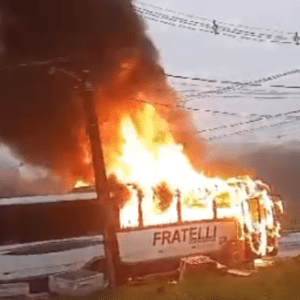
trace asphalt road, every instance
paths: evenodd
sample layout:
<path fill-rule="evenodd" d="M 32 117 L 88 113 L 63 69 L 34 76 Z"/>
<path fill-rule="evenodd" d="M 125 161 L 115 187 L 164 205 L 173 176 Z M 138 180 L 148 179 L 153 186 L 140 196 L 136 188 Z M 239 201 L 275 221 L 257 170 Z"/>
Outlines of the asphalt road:
<path fill-rule="evenodd" d="M 300 230 L 298 231 L 283 232 L 283 233 L 279 240 L 279 250 L 278 257 L 281 258 L 287 258 L 296 256 L 300 255 Z"/>

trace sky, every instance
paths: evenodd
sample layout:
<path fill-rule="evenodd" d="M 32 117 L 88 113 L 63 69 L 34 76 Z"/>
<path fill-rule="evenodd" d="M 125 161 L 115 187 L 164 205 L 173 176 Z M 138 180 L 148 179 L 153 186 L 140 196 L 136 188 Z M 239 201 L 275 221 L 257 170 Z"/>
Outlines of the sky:
<path fill-rule="evenodd" d="M 300 67 L 299 57 L 300 45 L 279 45 L 266 42 L 247 41 L 209 33 L 195 31 L 167 25 L 146 19 L 149 34 L 160 52 L 162 64 L 166 72 L 170 74 L 222 80 L 230 80 L 244 82 L 251 81 L 296 69 Z M 247 124 L 230 128 L 229 125 L 254 119 L 258 117 L 249 118 L 249 114 L 274 115 L 300 109 L 299 99 L 300 89 L 270 88 L 270 85 L 286 85 L 290 86 L 299 85 L 300 73 L 271 81 L 247 91 L 227 93 L 225 97 L 214 97 L 198 99 L 189 102 L 189 107 L 235 113 L 240 116 L 227 116 L 216 114 L 198 112 L 192 113 L 198 130 L 205 130 L 225 125 L 225 129 L 202 133 L 203 138 L 213 138 L 208 142 L 212 144 L 219 143 L 245 143 L 250 142 L 257 143 L 280 144 L 300 140 L 300 121 L 282 125 L 277 124 L 292 119 L 282 118 L 277 118 L 255 122 L 251 125 Z M 215 0 L 143 0 L 142 2 L 183 13 L 223 22 L 282 31 L 287 32 L 300 32 L 299 12 L 300 4 L 299 0 L 288 0 L 284 1 L 274 0 L 253 1 L 229 0 L 225 1 Z M 182 86 L 187 80 L 171 80 L 177 90 L 195 89 L 199 91 L 216 89 L 216 84 L 209 85 L 201 83 L 195 87 Z M 233 134 L 236 132 L 270 125 L 274 127 L 255 130 L 246 134 Z M 187 81 L 193 84 L 198 82 Z"/>

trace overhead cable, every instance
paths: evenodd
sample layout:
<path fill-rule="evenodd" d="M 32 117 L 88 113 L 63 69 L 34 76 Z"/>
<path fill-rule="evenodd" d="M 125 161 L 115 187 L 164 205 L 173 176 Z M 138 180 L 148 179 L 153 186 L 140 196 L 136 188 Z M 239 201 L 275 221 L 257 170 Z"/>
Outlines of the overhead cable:
<path fill-rule="evenodd" d="M 299 73 L 300 69 L 295 69 L 290 71 L 282 73 L 281 73 L 267 77 L 265 77 L 252 81 L 246 82 L 241 84 L 231 85 L 221 88 L 213 90 L 206 91 L 198 93 L 187 95 L 185 95 L 186 100 L 185 98 L 184 102 L 194 101 L 195 99 L 187 99 L 190 98 L 196 98 L 196 99 L 206 97 L 211 97 L 215 95 L 216 94 L 220 94 L 234 90 L 242 89 L 247 86 L 253 86 L 253 84 L 258 84 L 263 83 L 287 76 Z"/>
<path fill-rule="evenodd" d="M 266 29 L 242 25 L 238 25 L 191 15 L 186 14 L 139 1 L 133 1 L 135 10 L 136 10 L 137 14 L 144 18 L 171 26 L 175 27 L 179 27 L 195 31 L 200 31 L 210 33 L 216 35 L 222 35 L 230 37 L 261 42 L 270 41 L 268 42 L 279 44 L 292 44 L 299 45 L 300 39 L 297 31 L 293 32 L 286 32 L 270 29 Z"/>
<path fill-rule="evenodd" d="M 159 7 L 159 6 L 148 3 L 138 0 L 134 0 L 131 2 L 135 3 L 135 5 L 139 4 L 145 7 L 150 7 L 157 10 L 172 13 L 183 16 L 193 19 L 196 19 L 205 21 L 209 21 L 210 22 L 214 20 L 210 19 L 209 19 L 205 17 L 202 17 L 189 14 L 175 11 L 170 9 Z M 264 30 L 269 31 L 280 34 L 284 34 L 285 32 L 277 30 L 271 29 L 262 28 L 250 26 L 239 24 L 230 23 L 224 22 L 219 21 L 220 24 L 230 26 L 234 26 L 248 29 L 253 30 Z M 291 34 L 294 32 L 287 32 L 287 34 Z"/>
<path fill-rule="evenodd" d="M 66 63 L 69 62 L 69 58 L 65 57 L 66 58 L 60 58 L 61 57 L 55 59 L 40 61 L 34 61 L 12 65 L 1 67 L 0 70 L 1 71 L 13 70 L 18 69 L 25 67 L 33 67 L 38 66 L 36 67 L 43 66 L 57 66 L 62 63 Z"/>
<path fill-rule="evenodd" d="M 242 130 L 236 132 L 230 133 L 226 133 L 221 135 L 209 137 L 207 138 L 202 138 L 206 141 L 213 141 L 222 139 L 227 137 L 245 134 L 253 132 L 267 129 L 281 126 L 297 122 L 300 122 L 300 119 L 293 119 L 295 120 L 285 121 L 269 125 L 266 125 L 258 127 Z"/>
<path fill-rule="evenodd" d="M 277 118 L 284 117 L 288 116 L 292 114 L 300 113 L 300 110 L 296 110 L 294 111 L 288 112 L 276 114 L 277 115 L 266 115 L 264 116 L 262 115 L 255 119 L 247 120 L 249 121 L 239 122 L 231 124 L 222 125 L 217 127 L 200 130 L 197 132 L 200 133 L 209 132 L 221 130 L 225 129 L 229 129 L 234 128 L 239 126 L 248 125 L 258 122 L 262 121 L 269 120 Z M 294 116 L 294 120 L 298 120 L 300 117 L 296 116 Z"/>
<path fill-rule="evenodd" d="M 159 102 L 153 102 L 145 100 L 134 98 L 130 98 L 131 101 L 139 102 L 152 105 L 153 106 L 159 106 L 172 109 L 177 108 L 195 112 L 201 112 L 215 114 L 219 114 L 231 116 L 241 117 L 245 118 L 246 117 L 255 117 L 263 119 L 270 119 L 284 117 L 288 117 L 286 116 L 292 117 L 291 115 L 295 114 L 300 113 L 300 109 L 298 110 L 294 110 L 286 112 L 279 113 L 274 115 L 266 114 L 254 114 L 256 113 L 245 114 L 215 110 L 205 109 L 195 108 L 191 107 L 187 107 L 181 104 L 171 104 Z M 236 124 L 246 124 L 245 122 L 240 122 Z M 296 116 L 293 118 L 297 118 L 300 117 L 300 116 Z M 253 119 L 252 122 L 254 121 Z"/>

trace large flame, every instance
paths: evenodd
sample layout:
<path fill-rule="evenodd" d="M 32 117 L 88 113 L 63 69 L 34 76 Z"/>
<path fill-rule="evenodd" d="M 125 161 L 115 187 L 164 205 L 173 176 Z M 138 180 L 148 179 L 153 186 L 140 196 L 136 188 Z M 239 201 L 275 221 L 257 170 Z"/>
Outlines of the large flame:
<path fill-rule="evenodd" d="M 144 111 L 143 125 L 138 134 L 137 126 L 130 117 L 125 117 L 122 123 L 123 136 L 124 138 L 123 152 L 118 159 L 110 171 L 116 173 L 119 178 L 126 182 L 133 182 L 137 183 L 143 188 L 153 187 L 164 181 L 168 183 L 173 189 L 179 188 L 182 190 L 189 190 L 205 179 L 203 175 L 195 171 L 191 165 L 188 159 L 183 152 L 183 146 L 175 143 L 173 138 L 169 132 L 161 128 L 155 129 L 160 124 L 167 126 L 159 117 L 152 106 L 146 105 Z M 149 123 L 149 119 L 154 121 Z"/>
<path fill-rule="evenodd" d="M 235 218 L 240 225 L 241 231 L 241 238 L 249 240 L 253 251 L 260 255 L 265 255 L 268 250 L 268 234 L 278 235 L 279 223 L 274 220 L 274 204 L 268 192 L 268 187 L 259 181 L 255 181 L 248 177 L 231 178 L 209 177 L 202 172 L 196 171 L 183 151 L 183 145 L 175 143 L 166 121 L 158 114 L 153 106 L 147 104 L 135 117 L 124 116 L 121 125 L 123 140 L 122 150 L 119 156 L 109 168 L 109 173 L 115 174 L 120 181 L 125 184 L 131 184 L 139 189 L 133 189 L 131 199 L 122 207 L 120 217 L 121 227 L 128 227 L 139 226 L 139 199 L 138 190 L 142 191 L 143 195 L 142 203 L 143 221 L 144 226 L 177 222 L 179 218 L 177 208 L 178 202 L 180 202 L 182 214 L 182 221 L 209 220 L 215 217 L 219 219 L 226 218 Z"/>

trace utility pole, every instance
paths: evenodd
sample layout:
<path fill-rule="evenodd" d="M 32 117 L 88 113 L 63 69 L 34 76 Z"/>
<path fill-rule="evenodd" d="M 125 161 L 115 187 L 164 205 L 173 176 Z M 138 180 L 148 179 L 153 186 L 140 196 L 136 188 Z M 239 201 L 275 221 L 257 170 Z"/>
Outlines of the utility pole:
<path fill-rule="evenodd" d="M 79 89 L 80 95 L 82 99 L 86 117 L 86 126 L 89 137 L 91 148 L 94 173 L 98 204 L 104 215 L 104 243 L 108 276 L 112 288 L 116 288 L 119 283 L 117 272 L 120 272 L 119 265 L 120 267 L 120 262 L 118 244 L 116 233 L 117 226 L 116 224 L 116 212 L 114 208 L 114 204 L 110 202 L 110 198 L 104 161 L 103 151 L 101 141 L 95 102 L 94 95 L 94 90 L 92 84 L 88 80 L 89 71 L 83 70 L 81 79 L 82 79 Z"/>

